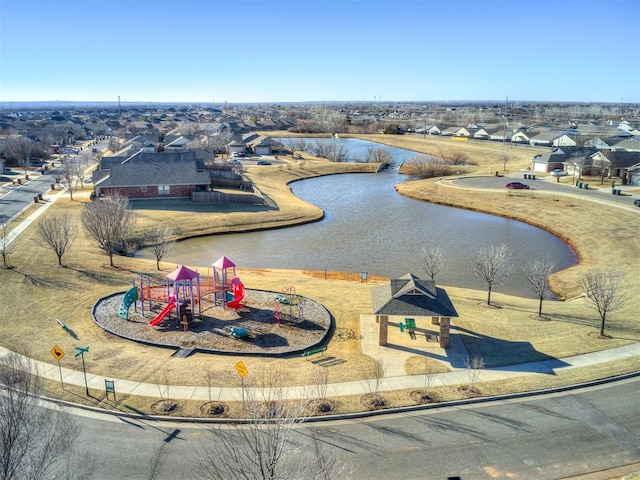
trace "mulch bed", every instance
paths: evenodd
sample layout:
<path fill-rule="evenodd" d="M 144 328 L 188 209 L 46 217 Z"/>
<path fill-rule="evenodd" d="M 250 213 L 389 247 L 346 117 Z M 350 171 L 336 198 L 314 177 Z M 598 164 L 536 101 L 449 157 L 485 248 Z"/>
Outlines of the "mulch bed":
<path fill-rule="evenodd" d="M 181 409 L 181 405 L 179 402 L 172 400 L 161 400 L 152 404 L 151 408 L 152 412 L 156 415 L 171 415 L 179 413 Z"/>
<path fill-rule="evenodd" d="M 190 323 L 187 332 L 173 313 L 160 325 L 155 327 L 148 324 L 166 304 L 159 302 L 145 303 L 144 316 L 140 307 L 130 308 L 128 321 L 119 317 L 118 312 L 124 293 L 99 299 L 94 309 L 94 321 L 106 331 L 131 340 L 155 345 L 187 349 L 194 348 L 198 351 L 216 353 L 277 354 L 301 351 L 319 344 L 328 333 L 331 325 L 330 313 L 319 303 L 309 298 L 303 298 L 302 316 L 297 307 L 290 309 L 288 305 L 279 305 L 279 321 L 275 315 L 275 297 L 277 293 L 252 290 L 246 290 L 242 309 L 236 310 L 213 304 L 211 297 L 204 297 L 202 303 L 202 318 Z M 241 340 L 230 335 L 232 327 L 244 328 L 249 334 Z"/>
<path fill-rule="evenodd" d="M 200 406 L 200 412 L 204 415 L 210 417 L 225 417 L 229 410 L 229 407 L 226 403 L 217 401 L 212 401 L 204 404 Z"/>
<path fill-rule="evenodd" d="M 360 402 L 362 406 L 363 406 L 369 410 L 373 410 L 382 409 L 386 407 L 386 400 L 381 396 L 377 394 L 365 394 L 360 398 Z"/>
<path fill-rule="evenodd" d="M 410 397 L 415 403 L 419 405 L 428 404 L 434 402 L 433 396 L 429 394 L 429 392 L 425 390 L 415 390 L 410 393 Z"/>

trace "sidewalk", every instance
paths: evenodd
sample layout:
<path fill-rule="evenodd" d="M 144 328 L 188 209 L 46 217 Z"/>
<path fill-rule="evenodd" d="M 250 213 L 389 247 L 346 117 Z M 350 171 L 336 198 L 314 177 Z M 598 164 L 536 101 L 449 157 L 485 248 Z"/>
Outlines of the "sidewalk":
<path fill-rule="evenodd" d="M 481 370 L 478 382 L 486 382 L 532 375 L 553 375 L 562 370 L 589 366 L 629 358 L 640 354 L 640 342 L 608 350 L 541 362 L 535 362 Z M 158 398 L 167 393 L 167 386 L 96 375 L 87 372 L 87 383 L 90 389 L 105 390 L 105 380 L 112 380 L 117 394 L 144 396 Z M 242 401 L 242 390 L 240 386 L 231 387 L 184 386 L 169 385 L 169 392 L 172 399 L 207 401 L 211 398 L 220 401 Z M 85 386 L 83 372 L 35 360 L 34 365 L 41 377 L 60 383 L 60 374 L 65 385 Z M 375 386 L 375 379 L 328 384 L 327 396 L 333 397 L 370 394 Z M 403 389 L 424 388 L 425 375 L 398 375 L 386 377 L 380 380 L 378 391 L 382 392 Z M 439 386 L 465 384 L 469 383 L 469 373 L 466 368 L 453 367 L 453 371 L 445 373 L 433 374 L 431 386 Z M 284 395 L 290 399 L 315 398 L 316 385 L 285 387 Z M 397 355 L 397 350 L 389 347 L 379 347 L 378 359 L 385 363 L 389 358 L 387 354 Z M 455 354 L 449 356 L 453 363 L 459 363 L 458 356 L 464 354 L 461 350 L 454 348 Z M 7 349 L 0 347 L 0 359 L 12 353 Z M 457 334 L 452 332 L 452 343 L 461 342 Z M 382 363 L 391 370 L 395 370 L 395 361 L 389 364 Z M 367 349 L 371 347 L 370 342 L 365 338 L 362 345 L 368 344 Z"/>

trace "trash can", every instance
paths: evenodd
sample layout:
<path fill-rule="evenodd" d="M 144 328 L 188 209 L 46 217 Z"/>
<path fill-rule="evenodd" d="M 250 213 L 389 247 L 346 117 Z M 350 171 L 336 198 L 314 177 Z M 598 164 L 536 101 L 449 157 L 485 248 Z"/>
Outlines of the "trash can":
<path fill-rule="evenodd" d="M 589 186 L 586 182 L 583 186 L 584 189 L 588 189 L 588 185 Z"/>
<path fill-rule="evenodd" d="M 611 190 L 612 195 L 615 195 L 616 194 L 616 190 L 617 189 L 613 188 Z"/>
<path fill-rule="evenodd" d="M 577 188 L 582 188 L 582 182 L 577 182 Z"/>
<path fill-rule="evenodd" d="M 33 199 L 34 203 L 38 203 L 39 199 L 38 200 L 38 196 L 34 196 Z"/>
<path fill-rule="evenodd" d="M 532 180 L 536 180 L 536 175 L 531 175 L 530 178 Z"/>
<path fill-rule="evenodd" d="M 526 179 L 528 179 L 528 174 L 524 174 L 523 178 Z"/>
<path fill-rule="evenodd" d="M 399 325 L 400 332 L 403 333 L 405 328 L 404 324 L 402 323 L 397 324 Z"/>

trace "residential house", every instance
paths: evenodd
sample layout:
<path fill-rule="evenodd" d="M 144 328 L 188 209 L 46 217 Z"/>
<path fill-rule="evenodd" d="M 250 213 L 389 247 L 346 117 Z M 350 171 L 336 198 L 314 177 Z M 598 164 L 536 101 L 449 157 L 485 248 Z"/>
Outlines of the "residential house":
<path fill-rule="evenodd" d="M 637 164 L 632 166 L 627 169 L 627 182 L 631 185 L 636 185 L 640 186 L 640 163 Z"/>
<path fill-rule="evenodd" d="M 173 152 L 153 153 L 139 152 L 122 161 L 114 157 L 103 157 L 101 164 L 101 169 L 94 172 L 93 177 L 95 192 L 98 197 L 110 196 L 117 194 L 126 196 L 130 199 L 141 199 L 156 198 L 161 199 L 190 198 L 193 191 L 207 191 L 211 185 L 211 177 L 209 172 L 204 169 L 203 163 L 195 158 L 194 152 Z"/>
<path fill-rule="evenodd" d="M 449 127 L 441 131 L 441 135 L 444 136 L 454 136 L 459 129 L 461 127 Z"/>
<path fill-rule="evenodd" d="M 614 151 L 624 150 L 625 151 L 640 151 L 640 138 L 629 138 L 631 139 L 626 139 L 612 145 L 611 148 Z"/>
<path fill-rule="evenodd" d="M 510 142 L 513 134 L 511 127 L 503 126 L 499 127 L 495 127 L 494 129 L 487 129 L 488 136 L 488 140 L 504 142 Z"/>
<path fill-rule="evenodd" d="M 529 144 L 533 146 L 543 146 L 568 147 L 577 146 L 576 142 L 572 139 L 564 132 L 556 130 L 547 130 L 549 131 L 542 132 L 532 137 L 530 137 Z"/>
<path fill-rule="evenodd" d="M 601 174 L 603 166 L 606 170 L 604 174 L 608 177 L 616 177 L 622 179 L 623 184 L 630 183 L 630 178 L 629 169 L 633 169 L 636 165 L 640 163 L 640 151 L 628 151 L 622 150 L 612 151 L 598 151 L 592 156 L 594 167 L 601 170 L 595 174 Z"/>

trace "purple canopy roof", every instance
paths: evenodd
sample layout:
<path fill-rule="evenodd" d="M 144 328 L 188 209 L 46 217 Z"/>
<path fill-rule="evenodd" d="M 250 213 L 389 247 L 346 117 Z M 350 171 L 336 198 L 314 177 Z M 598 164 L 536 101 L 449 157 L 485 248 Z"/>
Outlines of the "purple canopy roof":
<path fill-rule="evenodd" d="M 199 276 L 199 273 L 188 268 L 182 265 L 169 274 L 166 278 L 175 281 L 187 280 L 191 280 Z"/>
<path fill-rule="evenodd" d="M 214 263 L 213 266 L 219 268 L 225 269 L 228 268 L 235 267 L 235 264 L 230 260 L 227 257 L 223 256 Z"/>

